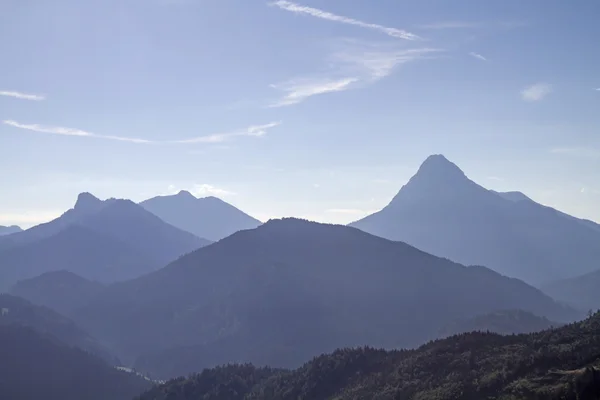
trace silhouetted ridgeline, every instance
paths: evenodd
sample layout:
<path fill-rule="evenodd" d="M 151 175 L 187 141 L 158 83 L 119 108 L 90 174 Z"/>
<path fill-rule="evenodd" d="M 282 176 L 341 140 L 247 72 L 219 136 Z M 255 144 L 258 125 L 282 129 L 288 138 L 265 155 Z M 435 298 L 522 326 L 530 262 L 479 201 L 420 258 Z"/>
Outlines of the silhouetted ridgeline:
<path fill-rule="evenodd" d="M 15 233 L 22 231 L 22 229 L 18 226 L 12 225 L 14 226 L 0 226 L 0 236 L 7 235 Z"/>
<path fill-rule="evenodd" d="M 447 258 L 465 265 L 483 265 L 504 275 L 519 278 L 536 286 L 554 280 L 573 277 L 596 270 L 600 259 L 600 226 L 590 221 L 581 220 L 534 202 L 520 193 L 499 193 L 488 190 L 472 181 L 455 165 L 441 155 L 432 155 L 424 162 L 417 172 L 384 209 L 350 225 L 370 233 L 393 240 L 403 241 L 431 254 Z"/>
<path fill-rule="evenodd" d="M 168 223 L 181 229 L 192 233 L 199 237 L 215 241 L 222 239 L 240 230 L 257 228 L 261 222 L 222 200 L 214 197 L 197 198 L 187 191 L 182 191 L 175 195 L 154 197 L 139 204 L 146 209 Z"/>
<path fill-rule="evenodd" d="M 488 399 L 596 400 L 600 398 L 600 371 L 590 368 L 600 363 L 600 313 L 583 321 L 552 330 L 531 334 L 505 336 L 489 333 L 467 333 L 432 342 L 417 349 L 408 351 L 386 351 L 369 348 L 343 349 L 318 357 L 294 371 L 276 371 L 266 368 L 254 368 L 248 365 L 232 365 L 213 369 L 185 378 L 174 379 L 143 394 L 137 400 L 283 400 L 312 399 L 358 400 L 367 399 L 390 400 L 471 400 Z"/>

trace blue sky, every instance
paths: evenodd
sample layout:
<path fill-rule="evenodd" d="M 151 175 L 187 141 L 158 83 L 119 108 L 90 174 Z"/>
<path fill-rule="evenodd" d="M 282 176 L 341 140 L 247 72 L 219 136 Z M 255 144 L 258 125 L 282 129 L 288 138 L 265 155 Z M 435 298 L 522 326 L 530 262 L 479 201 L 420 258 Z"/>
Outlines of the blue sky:
<path fill-rule="evenodd" d="M 520 190 L 538 201 L 574 215 L 600 221 L 600 54 L 598 46 L 600 4 L 596 0 L 580 1 L 543 0 L 469 1 L 326 0 L 284 1 L 232 0 L 8 0 L 0 3 L 0 223 L 28 226 L 51 219 L 73 205 L 78 192 L 89 191 L 101 198 L 117 197 L 137 200 L 187 189 L 200 196 L 214 194 L 259 218 L 294 216 L 339 223 L 350 222 L 384 206 L 430 154 L 443 153 L 482 186 L 498 190 Z"/>

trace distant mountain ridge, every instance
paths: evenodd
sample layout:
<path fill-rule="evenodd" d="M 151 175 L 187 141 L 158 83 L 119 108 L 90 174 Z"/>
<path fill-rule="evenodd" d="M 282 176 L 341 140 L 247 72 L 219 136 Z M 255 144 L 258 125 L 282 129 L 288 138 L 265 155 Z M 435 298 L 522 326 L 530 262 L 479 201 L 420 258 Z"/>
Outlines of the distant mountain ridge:
<path fill-rule="evenodd" d="M 87 192 L 78 196 L 75 206 L 53 221 L 11 235 L 0 237 L 0 289 L 7 289 L 19 280 L 32 278 L 45 272 L 63 270 L 67 269 L 88 279 L 104 282 L 112 282 L 136 277 L 159 268 L 185 254 L 210 243 L 189 233 L 170 225 L 138 205 L 128 200 L 109 199 L 103 202 Z"/>
<path fill-rule="evenodd" d="M 370 233 L 393 240 L 403 241 L 423 250 L 468 265 L 483 265 L 505 275 L 515 277 L 537 285 L 553 280 L 573 276 L 594 270 L 600 257 L 600 231 L 593 222 L 578 219 L 531 201 L 514 201 L 529 199 L 521 194 L 502 194 L 485 189 L 469 179 L 458 167 L 441 155 L 433 155 L 426 159 L 417 172 L 384 209 L 349 225 Z"/>
<path fill-rule="evenodd" d="M 88 280 L 72 272 L 65 270 L 47 272 L 33 278 L 18 281 L 10 290 L 11 294 L 25 299 L 34 304 L 46 306 L 64 315 L 69 315 L 76 309 L 81 307 L 107 287 L 99 282 Z"/>
<path fill-rule="evenodd" d="M 216 197 L 197 198 L 187 191 L 181 191 L 175 195 L 154 197 L 139 203 L 143 207 L 165 221 L 181 229 L 192 233 L 199 237 L 215 241 L 219 240 L 241 230 L 257 228 L 261 222 L 222 200 Z"/>
<path fill-rule="evenodd" d="M 19 232 L 23 231 L 22 230 L 19 226 L 13 225 L 11 226 L 0 226 L 0 236 L 8 235 L 11 234 Z"/>
<path fill-rule="evenodd" d="M 572 278 L 555 281 L 542 286 L 542 290 L 549 295 L 558 300 L 584 311 L 600 309 L 600 268 L 598 270 L 579 276 Z"/>
<path fill-rule="evenodd" d="M 198 250 L 151 274 L 111 286 L 87 306 L 74 313 L 75 320 L 95 335 L 103 339 L 128 361 L 139 358 L 136 368 L 162 378 L 232 361 L 248 361 L 277 367 L 298 365 L 314 355 L 343 346 L 371 345 L 391 348 L 417 345 L 436 336 L 440 328 L 458 318 L 465 318 L 504 308 L 519 308 L 560 321 L 574 319 L 573 310 L 563 307 L 536 289 L 518 280 L 504 277 L 484 267 L 467 267 L 430 255 L 403 243 L 386 240 L 349 227 L 316 223 L 294 219 L 270 220 L 254 230 L 240 231 L 216 243 Z"/>

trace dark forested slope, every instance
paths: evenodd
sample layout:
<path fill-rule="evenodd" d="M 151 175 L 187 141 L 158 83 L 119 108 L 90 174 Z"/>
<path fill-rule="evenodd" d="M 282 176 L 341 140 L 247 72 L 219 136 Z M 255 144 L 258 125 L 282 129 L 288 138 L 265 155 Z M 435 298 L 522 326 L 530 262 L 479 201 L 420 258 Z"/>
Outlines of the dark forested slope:
<path fill-rule="evenodd" d="M 600 362 L 600 313 L 581 322 L 538 333 L 506 336 L 477 332 L 458 335 L 429 343 L 415 350 L 405 351 L 387 351 L 368 348 L 343 349 L 316 358 L 296 370 L 283 372 L 243 365 L 232 365 L 202 372 L 198 375 L 172 380 L 143 394 L 138 400 L 310 400 L 358 400 L 367 399 L 390 400 L 470 400 L 493 399 L 518 400 L 542 399 L 547 400 L 596 400 L 600 398 L 600 371 L 593 367 Z"/>
<path fill-rule="evenodd" d="M 37 332 L 30 328 L 16 325 L 0 325 L 0 400 L 128 400 L 150 387 L 150 383 L 135 375 L 120 371 L 110 366 L 99 359 L 79 349 L 62 344 L 53 337 Z"/>
<path fill-rule="evenodd" d="M 35 305 L 21 298 L 6 294 L 0 294 L 0 325 L 4 326 L 9 325 L 18 325 L 32 328 L 39 332 L 50 335 L 66 345 L 80 348 L 105 360 L 106 362 L 114 364 L 118 361 L 102 344 L 79 327 L 71 320 L 46 307 Z"/>

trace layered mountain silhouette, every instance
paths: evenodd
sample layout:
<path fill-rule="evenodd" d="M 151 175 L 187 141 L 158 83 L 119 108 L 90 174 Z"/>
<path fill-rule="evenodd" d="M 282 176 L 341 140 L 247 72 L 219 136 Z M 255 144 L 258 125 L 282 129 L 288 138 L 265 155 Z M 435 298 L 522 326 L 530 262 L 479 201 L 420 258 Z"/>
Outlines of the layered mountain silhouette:
<path fill-rule="evenodd" d="M 582 310 L 596 310 L 600 309 L 600 269 L 596 271 L 576 277 L 552 282 L 546 285 L 542 286 L 542 290 L 556 299 Z"/>
<path fill-rule="evenodd" d="M 169 223 L 181 229 L 192 233 L 199 237 L 215 241 L 219 240 L 241 230 L 257 228 L 261 222 L 222 200 L 214 197 L 197 198 L 187 191 L 180 191 L 177 195 L 155 197 L 140 203 L 144 208 Z"/>
<path fill-rule="evenodd" d="M 19 226 L 14 225 L 12 226 L 0 226 L 0 236 L 8 235 L 11 234 L 19 232 L 23 231 L 22 230 Z"/>
<path fill-rule="evenodd" d="M 409 245 L 380 238 L 350 227 L 321 224 L 295 219 L 271 220 L 257 229 L 241 231 L 181 258 L 166 267 L 137 279 L 112 285 L 88 305 L 75 313 L 74 318 L 93 334 L 103 339 L 129 362 L 140 355 L 147 355 L 141 362 L 148 372 L 164 376 L 200 370 L 205 367 L 233 361 L 250 361 L 278 366 L 296 366 L 317 354 L 345 346 L 371 345 L 390 348 L 416 345 L 436 336 L 442 327 L 459 318 L 466 318 L 500 309 L 520 308 L 559 321 L 574 317 L 572 310 L 560 305 L 538 290 L 518 280 L 507 278 L 484 267 L 466 267 L 423 252 Z"/>
<path fill-rule="evenodd" d="M 88 279 L 109 283 L 136 277 L 165 265 L 182 255 L 205 245 L 211 242 L 170 225 L 131 201 L 113 199 L 101 201 L 88 193 L 80 194 L 75 207 L 51 222 L 34 227 L 25 231 L 0 238 L 0 290 L 7 289 L 19 280 L 31 278 L 46 272 L 62 270 L 68 270 Z"/>
<path fill-rule="evenodd" d="M 64 315 L 68 315 L 76 309 L 87 303 L 107 287 L 99 282 L 88 280 L 72 272 L 64 270 L 57 271 L 47 272 L 33 278 L 20 281 L 13 286 L 10 293 L 23 298 L 37 305 L 43 305 L 52 309 Z"/>
<path fill-rule="evenodd" d="M 580 220 L 534 202 L 519 193 L 501 194 L 489 191 L 467 178 L 459 168 L 441 155 L 432 155 L 424 162 L 417 172 L 384 209 L 350 225 L 381 237 L 406 242 L 424 251 L 468 265 L 484 265 L 502 274 L 521 279 L 536 285 L 556 279 L 571 277 L 597 269 L 600 258 L 600 232 L 591 221 Z"/>
<path fill-rule="evenodd" d="M 0 326 L 9 325 L 17 325 L 29 327 L 41 333 L 50 335 L 66 345 L 79 348 L 102 359 L 113 366 L 119 363 L 118 359 L 112 355 L 108 349 L 69 319 L 58 313 L 46 307 L 35 305 L 26 300 L 19 297 L 6 294 L 0 294 Z"/>
<path fill-rule="evenodd" d="M 151 383 L 133 374 L 117 370 L 91 354 L 63 343 L 51 335 L 38 332 L 31 328 L 17 325 L 0 325 L 0 399 L 8 399 L 96 400 L 128 400 L 151 387 Z"/>

